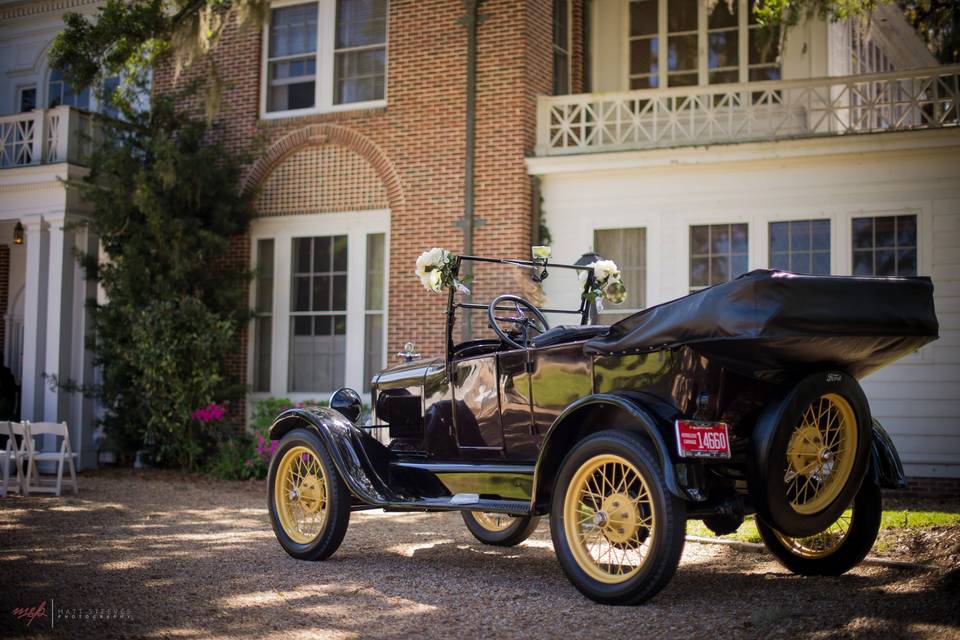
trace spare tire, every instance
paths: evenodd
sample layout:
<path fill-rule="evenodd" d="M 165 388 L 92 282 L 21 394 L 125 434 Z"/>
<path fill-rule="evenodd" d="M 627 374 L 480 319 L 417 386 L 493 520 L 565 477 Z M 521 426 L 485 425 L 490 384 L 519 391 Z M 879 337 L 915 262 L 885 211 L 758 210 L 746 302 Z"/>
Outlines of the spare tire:
<path fill-rule="evenodd" d="M 842 371 L 823 371 L 786 383 L 768 400 L 753 429 L 747 465 L 750 499 L 759 517 L 779 531 L 791 537 L 809 536 L 824 530 L 837 519 L 854 498 L 869 467 L 872 418 L 867 400 L 859 384 L 853 377 Z"/>

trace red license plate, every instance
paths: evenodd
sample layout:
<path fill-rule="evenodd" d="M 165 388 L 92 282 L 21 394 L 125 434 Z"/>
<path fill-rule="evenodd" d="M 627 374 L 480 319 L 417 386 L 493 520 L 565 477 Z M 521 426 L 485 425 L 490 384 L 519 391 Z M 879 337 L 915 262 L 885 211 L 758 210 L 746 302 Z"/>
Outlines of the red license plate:
<path fill-rule="evenodd" d="M 731 458 L 728 424 L 721 422 L 710 422 L 687 420 L 677 420 L 675 424 L 679 456 L 684 457 L 717 458 Z"/>

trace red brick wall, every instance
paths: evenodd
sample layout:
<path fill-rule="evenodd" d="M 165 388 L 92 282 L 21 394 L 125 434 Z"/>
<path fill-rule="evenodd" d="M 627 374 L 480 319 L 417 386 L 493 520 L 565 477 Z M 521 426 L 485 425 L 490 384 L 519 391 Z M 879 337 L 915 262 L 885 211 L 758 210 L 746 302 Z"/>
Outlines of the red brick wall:
<path fill-rule="evenodd" d="M 466 28 L 457 22 L 464 9 L 456 0 L 394 0 L 390 2 L 387 107 L 268 121 L 259 119 L 261 31 L 229 27 L 216 51 L 220 73 L 227 85 L 217 122 L 232 149 L 245 149 L 260 139 L 264 155 L 284 156 L 289 150 L 269 149 L 282 138 L 312 125 L 332 124 L 352 135 L 307 143 L 365 145 L 379 153 L 381 174 L 396 176 L 391 195 L 391 225 L 388 353 L 395 353 L 410 339 L 425 356 L 443 351 L 444 299 L 424 291 L 412 270 L 418 253 L 435 245 L 461 252 L 463 232 L 452 224 L 462 216 L 464 188 Z M 528 255 L 530 240 L 530 184 L 523 158 L 532 151 L 535 138 L 536 96 L 551 91 L 551 0 L 484 0 L 479 6 L 486 19 L 478 28 L 478 45 L 475 212 L 484 223 L 475 230 L 475 253 L 520 257 Z M 167 91 L 174 84 L 170 67 L 156 71 L 155 91 Z M 245 378 L 246 338 L 230 366 Z M 249 242 L 243 239 L 232 255 L 246 267 L 249 256 Z M 491 290 L 478 279 L 477 294 Z M 257 172 L 263 174 L 263 160 Z"/>

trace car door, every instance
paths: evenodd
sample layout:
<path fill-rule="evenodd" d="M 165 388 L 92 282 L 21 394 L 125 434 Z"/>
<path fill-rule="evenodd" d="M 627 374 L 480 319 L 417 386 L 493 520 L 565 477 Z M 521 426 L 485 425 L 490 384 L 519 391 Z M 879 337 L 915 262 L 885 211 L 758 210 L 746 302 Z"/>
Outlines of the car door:
<path fill-rule="evenodd" d="M 454 401 L 454 419 L 458 445 L 462 453 L 467 457 L 502 456 L 503 444 L 503 435 L 500 412 L 496 354 L 488 354 L 456 361 L 451 365 L 453 370 L 451 378 Z"/>

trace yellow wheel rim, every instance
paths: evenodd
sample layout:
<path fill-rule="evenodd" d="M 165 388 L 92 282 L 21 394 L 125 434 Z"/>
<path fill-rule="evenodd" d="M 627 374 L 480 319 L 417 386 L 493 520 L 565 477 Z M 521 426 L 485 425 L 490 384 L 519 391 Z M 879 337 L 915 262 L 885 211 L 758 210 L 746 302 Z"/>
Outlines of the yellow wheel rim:
<path fill-rule="evenodd" d="M 835 552 L 843 543 L 849 535 L 853 516 L 849 509 L 824 531 L 810 536 L 799 538 L 792 538 L 774 530 L 774 532 L 779 541 L 792 553 L 800 557 L 815 559 L 827 557 Z"/>
<path fill-rule="evenodd" d="M 274 501 L 279 522 L 285 533 L 296 543 L 307 544 L 316 539 L 325 525 L 328 509 L 328 483 L 319 460 L 314 452 L 303 446 L 296 446 L 284 453 L 277 470 L 274 486 Z"/>
<path fill-rule="evenodd" d="M 476 522 L 484 529 L 491 532 L 502 532 L 509 528 L 514 522 L 514 517 L 500 513 L 471 511 L 471 513 Z"/>
<path fill-rule="evenodd" d="M 852 471 L 858 438 L 856 418 L 851 406 L 845 398 L 836 394 L 826 394 L 811 403 L 805 410 L 790 439 L 787 449 L 784 481 L 789 501 L 796 512 L 805 515 L 818 513 L 833 503 L 846 485 Z"/>
<path fill-rule="evenodd" d="M 564 501 L 563 523 L 566 540 L 579 567 L 593 579 L 610 584 L 622 583 L 638 573 L 648 557 L 656 532 L 654 507 L 646 481 L 634 465 L 623 457 L 604 453 L 587 460 L 576 472 L 568 485 Z"/>

